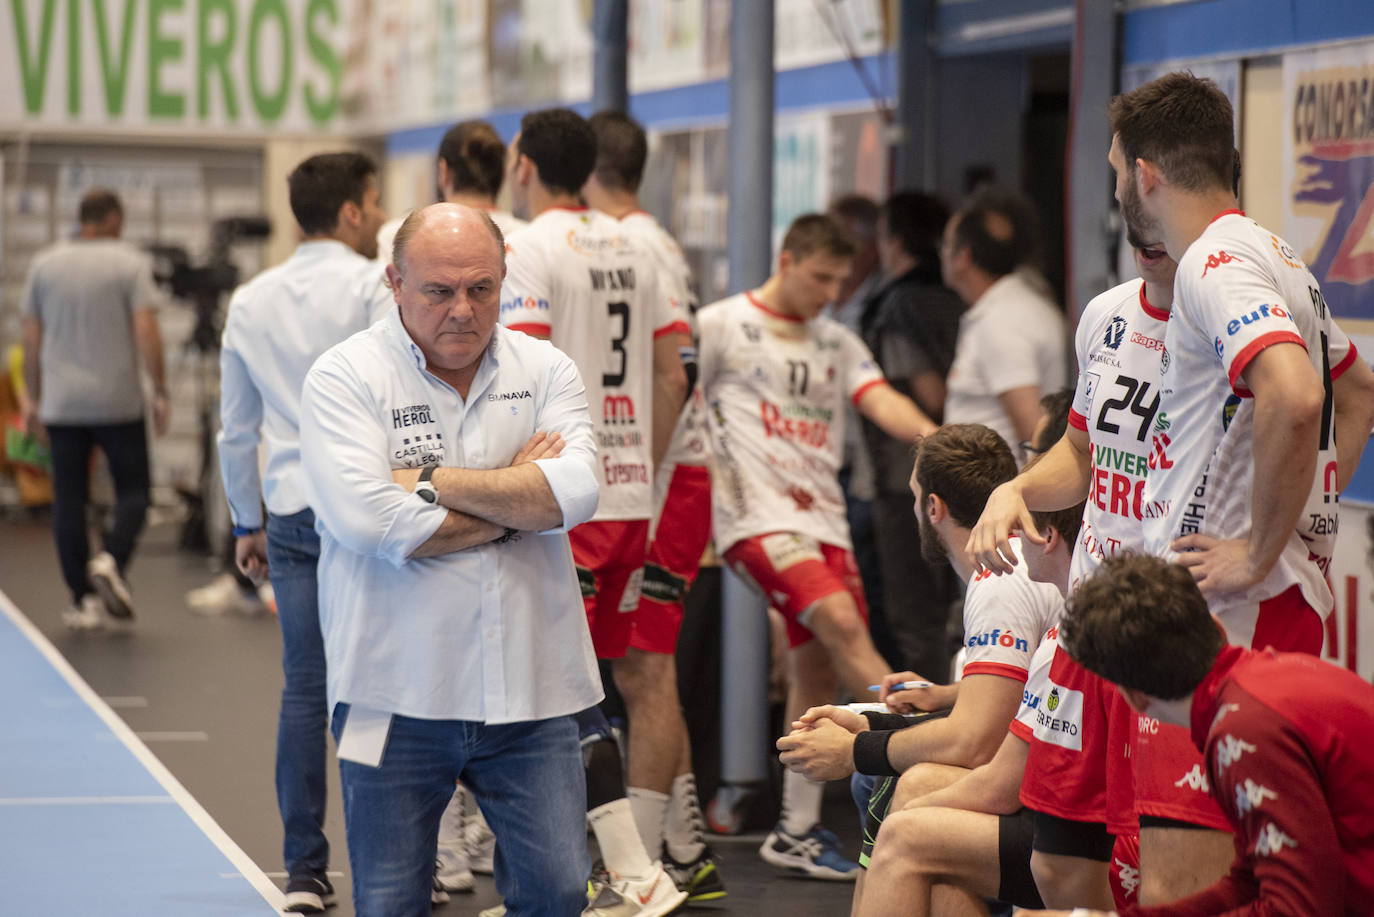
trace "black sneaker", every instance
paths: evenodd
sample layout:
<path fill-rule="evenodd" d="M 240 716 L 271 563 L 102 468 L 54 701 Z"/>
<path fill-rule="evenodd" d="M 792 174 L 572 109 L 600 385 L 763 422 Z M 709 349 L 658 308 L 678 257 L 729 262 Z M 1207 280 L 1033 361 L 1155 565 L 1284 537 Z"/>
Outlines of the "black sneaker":
<path fill-rule="evenodd" d="M 700 856 L 690 863 L 680 863 L 673 858 L 665 847 L 662 852 L 662 864 L 677 886 L 679 890 L 687 893 L 687 903 L 693 903 L 719 899 L 725 897 L 727 892 L 719 873 L 717 864 L 708 847 L 704 847 Z"/>
<path fill-rule="evenodd" d="M 335 892 L 328 879 L 322 876 L 307 875 L 289 878 L 286 887 L 284 911 L 295 913 L 320 913 L 337 903 Z"/>

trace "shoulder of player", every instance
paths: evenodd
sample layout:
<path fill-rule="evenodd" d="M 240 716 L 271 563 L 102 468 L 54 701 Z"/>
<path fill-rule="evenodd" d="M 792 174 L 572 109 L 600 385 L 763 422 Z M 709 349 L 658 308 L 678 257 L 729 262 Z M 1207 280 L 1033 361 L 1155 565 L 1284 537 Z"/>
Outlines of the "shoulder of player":
<path fill-rule="evenodd" d="M 1109 322 L 1114 315 L 1120 312 L 1126 317 L 1122 311 L 1138 304 L 1143 280 L 1136 278 L 1117 285 L 1093 297 L 1084 308 L 1078 323 L 1078 328 L 1092 327 L 1105 322 Z"/>

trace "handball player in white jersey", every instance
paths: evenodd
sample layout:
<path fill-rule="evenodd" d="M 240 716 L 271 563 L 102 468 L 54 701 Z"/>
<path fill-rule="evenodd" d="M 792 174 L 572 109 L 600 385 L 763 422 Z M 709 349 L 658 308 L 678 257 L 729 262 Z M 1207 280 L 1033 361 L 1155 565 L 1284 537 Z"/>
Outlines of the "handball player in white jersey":
<path fill-rule="evenodd" d="M 686 395 L 686 375 L 678 351 L 690 342 L 687 320 L 649 249 L 623 232 L 616 219 L 580 204 L 580 192 L 596 163 L 596 135 L 585 119 L 568 109 L 556 108 L 526 114 L 508 155 L 510 190 L 517 210 L 529 216 L 530 224 L 507 237 L 507 275 L 502 291 L 501 322 L 509 328 L 547 339 L 573 359 L 582 374 L 597 438 L 600 501 L 594 518 L 569 533 L 596 656 L 604 661 L 622 658 L 629 645 L 647 548 L 654 473 Z M 685 898 L 642 842 L 630 812 L 619 755 L 603 716 L 590 710 L 583 717 L 583 740 L 588 749 L 588 811 L 606 866 L 620 882 L 616 891 L 642 900 L 644 917 L 668 912 Z"/>
<path fill-rule="evenodd" d="M 850 543 L 843 496 L 838 482 L 846 401 L 893 437 L 911 442 L 936 427 L 910 400 L 887 384 L 867 348 L 853 332 L 819 313 L 837 296 L 855 249 L 843 228 L 830 217 L 812 213 L 798 218 L 785 233 L 775 273 L 760 287 L 703 308 L 699 314 L 701 384 L 711 438 L 713 524 L 717 546 L 730 566 L 757 587 L 787 619 L 791 676 L 785 723 L 796 721 L 807 708 L 832 702 L 840 683 L 856 698 L 869 697 L 868 686 L 880 682 L 888 669 L 869 636 L 863 594 Z M 823 785 L 789 770 L 784 776 L 782 819 L 760 850 L 765 859 L 792 871 L 824 879 L 853 880 L 859 866 L 839 855 L 838 839 L 818 823 Z"/>
<path fill-rule="evenodd" d="M 727 892 L 704 836 L 704 819 L 696 789 L 688 730 L 682 712 L 675 655 L 687 590 L 695 580 L 711 533 L 706 434 L 699 393 L 693 387 L 697 359 L 693 346 L 682 352 L 690 390 L 655 476 L 649 547 L 638 601 L 627 653 L 612 664 L 613 675 L 630 719 L 626 790 L 644 845 L 651 851 L 663 850 L 662 863 L 692 902 L 721 899 Z M 695 280 L 678 243 L 641 205 L 638 192 L 649 150 L 644 129 L 626 114 L 607 109 L 588 119 L 597 136 L 597 164 L 582 190 L 586 204 L 617 219 L 623 233 L 653 253 L 660 275 L 691 324 L 699 305 Z"/>

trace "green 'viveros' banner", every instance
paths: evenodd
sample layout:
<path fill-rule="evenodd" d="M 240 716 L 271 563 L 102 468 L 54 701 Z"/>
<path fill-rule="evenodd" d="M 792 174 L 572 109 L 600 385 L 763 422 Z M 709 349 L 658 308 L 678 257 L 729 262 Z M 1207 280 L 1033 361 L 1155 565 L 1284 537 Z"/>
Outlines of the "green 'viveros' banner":
<path fill-rule="evenodd" d="M 0 0 L 0 130 L 27 127 L 114 128 L 163 132 L 216 130 L 228 132 L 317 131 L 338 127 L 345 41 L 355 0 Z"/>

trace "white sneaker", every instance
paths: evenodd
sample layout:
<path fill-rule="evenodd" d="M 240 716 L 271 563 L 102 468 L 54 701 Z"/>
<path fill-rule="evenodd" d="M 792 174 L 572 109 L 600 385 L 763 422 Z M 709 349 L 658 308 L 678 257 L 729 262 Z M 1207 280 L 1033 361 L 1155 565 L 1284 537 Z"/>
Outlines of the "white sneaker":
<path fill-rule="evenodd" d="M 106 625 L 107 613 L 101 600 L 96 594 L 86 594 L 80 603 L 62 612 L 62 619 L 65 626 L 75 632 L 100 630 Z"/>
<path fill-rule="evenodd" d="M 115 618 L 128 619 L 134 616 L 132 597 L 127 584 L 122 577 L 114 558 L 107 551 L 102 551 L 88 562 L 87 573 L 91 586 L 99 596 L 109 614 Z"/>
<path fill-rule="evenodd" d="M 217 574 L 207 585 L 188 591 L 185 596 L 188 607 L 195 614 L 206 616 L 223 614 L 231 611 L 251 616 L 263 612 L 265 608 L 262 600 L 257 592 L 245 592 L 231 572 Z"/>
<path fill-rule="evenodd" d="M 638 917 L 660 917 L 674 911 L 687 899 L 687 893 L 678 889 L 674 880 L 665 870 L 660 862 L 655 861 L 650 872 L 645 877 L 633 878 L 612 877 L 612 888 L 628 901 L 638 906 Z"/>
<path fill-rule="evenodd" d="M 817 822 L 805 835 L 791 835 L 778 823 L 758 851 L 763 859 L 792 873 L 810 878 L 837 881 L 855 881 L 860 871 L 859 864 L 848 860 L 841 853 L 839 837 Z"/>
<path fill-rule="evenodd" d="M 475 887 L 475 881 L 469 862 L 464 825 L 465 819 L 463 814 L 466 792 L 461 785 L 456 788 L 443 813 L 439 829 L 435 874 L 436 885 L 447 891 L 471 892 Z"/>
<path fill-rule="evenodd" d="M 641 912 L 641 908 L 618 892 L 611 886 L 602 882 L 590 884 L 588 893 L 589 899 L 588 905 L 582 912 L 581 917 L 637 917 Z"/>
<path fill-rule="evenodd" d="M 472 813 L 465 816 L 463 828 L 468 862 L 472 872 L 490 875 L 494 873 L 494 856 L 496 840 L 484 816 L 474 803 Z"/>

